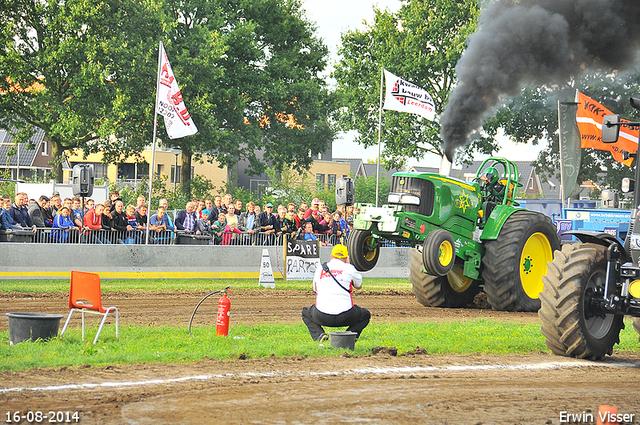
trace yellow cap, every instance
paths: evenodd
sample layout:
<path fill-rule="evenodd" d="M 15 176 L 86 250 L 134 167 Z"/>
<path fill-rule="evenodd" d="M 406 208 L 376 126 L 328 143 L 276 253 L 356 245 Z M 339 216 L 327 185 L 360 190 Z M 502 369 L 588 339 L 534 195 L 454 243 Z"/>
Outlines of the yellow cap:
<path fill-rule="evenodd" d="M 640 298 L 640 280 L 636 280 L 632 282 L 631 282 L 629 290 L 631 296 L 635 298 Z"/>
<path fill-rule="evenodd" d="M 339 259 L 343 259 L 348 257 L 348 253 L 347 248 L 345 245 L 341 244 L 336 244 L 333 248 L 331 252 L 331 256 Z"/>

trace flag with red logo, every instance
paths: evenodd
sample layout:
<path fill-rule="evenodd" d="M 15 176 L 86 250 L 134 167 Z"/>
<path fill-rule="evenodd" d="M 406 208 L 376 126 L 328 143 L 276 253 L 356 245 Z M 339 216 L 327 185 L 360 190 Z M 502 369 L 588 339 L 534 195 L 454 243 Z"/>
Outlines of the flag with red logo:
<path fill-rule="evenodd" d="M 614 159 L 630 167 L 634 158 L 624 159 L 623 152 L 634 153 L 638 150 L 638 130 L 632 130 L 627 127 L 621 127 L 618 141 L 616 143 L 606 144 L 602 142 L 602 124 L 604 116 L 613 113 L 601 104 L 590 98 L 582 93 L 578 93 L 578 106 L 576 119 L 580 133 L 582 148 L 591 148 L 610 151 Z M 629 122 L 621 119 L 620 122 Z"/>
<path fill-rule="evenodd" d="M 435 119 L 435 105 L 432 97 L 426 90 L 408 81 L 404 80 L 385 70 L 384 69 L 386 91 L 385 89 L 385 99 L 383 109 L 388 110 L 417 114 L 429 120 Z"/>
<path fill-rule="evenodd" d="M 163 45 L 161 42 L 160 47 L 161 51 L 159 75 L 158 76 L 158 92 L 156 109 L 158 114 L 163 115 L 166 130 L 170 139 L 175 139 L 196 134 L 198 130 L 186 108 L 178 83 L 174 75 Z"/>

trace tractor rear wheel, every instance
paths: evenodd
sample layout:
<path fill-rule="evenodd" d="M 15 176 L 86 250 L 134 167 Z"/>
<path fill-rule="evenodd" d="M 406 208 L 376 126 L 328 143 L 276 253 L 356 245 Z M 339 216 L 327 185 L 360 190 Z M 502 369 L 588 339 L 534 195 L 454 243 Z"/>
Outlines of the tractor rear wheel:
<path fill-rule="evenodd" d="M 410 273 L 410 280 L 412 284 L 412 291 L 420 304 L 429 307 L 443 307 L 456 308 L 463 307 L 472 302 L 475 296 L 479 291 L 479 286 L 478 281 L 465 277 L 462 273 L 462 268 L 458 266 L 454 266 L 452 270 L 445 276 L 433 276 L 423 272 L 423 264 L 422 253 L 415 248 L 410 250 L 410 261 L 409 265 Z"/>
<path fill-rule="evenodd" d="M 596 360 L 603 358 L 607 354 L 611 355 L 613 347 L 619 340 L 620 331 L 624 328 L 623 315 L 608 314 L 593 310 L 591 299 L 594 295 L 602 296 L 606 275 L 606 247 L 594 244 L 578 243 L 563 246 L 562 251 L 557 252 L 544 279 L 544 288 L 540 296 L 542 306 L 538 313 L 542 323 L 541 330 L 546 339 L 546 345 L 556 355 Z"/>
<path fill-rule="evenodd" d="M 350 262 L 359 271 L 368 271 L 374 268 L 378 261 L 380 253 L 380 247 L 373 239 L 372 232 L 369 230 L 354 229 L 349 236 L 347 240 L 347 246 Z"/>
<path fill-rule="evenodd" d="M 485 253 L 482 260 L 484 268 L 482 275 L 484 282 L 484 290 L 487 294 L 488 301 L 494 310 L 515 311 L 537 311 L 540 307 L 539 293 L 543 290 L 542 278 L 547 270 L 547 263 L 551 261 L 555 250 L 559 250 L 561 246 L 556 227 L 552 222 L 550 218 L 540 213 L 528 211 L 519 211 L 512 214 L 505 222 L 496 240 L 484 241 Z"/>

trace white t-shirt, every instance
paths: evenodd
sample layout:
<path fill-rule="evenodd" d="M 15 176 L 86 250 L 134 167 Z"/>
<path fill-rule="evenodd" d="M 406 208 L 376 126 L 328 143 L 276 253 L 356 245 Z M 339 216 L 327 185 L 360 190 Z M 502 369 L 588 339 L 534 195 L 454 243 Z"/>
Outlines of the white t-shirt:
<path fill-rule="evenodd" d="M 316 293 L 316 308 L 323 313 L 336 315 L 346 311 L 353 307 L 353 302 L 351 294 L 345 289 L 360 288 L 362 285 L 362 275 L 357 271 L 353 265 L 345 263 L 338 259 L 332 258 L 327 264 L 336 280 L 342 285 L 344 289 L 340 288 L 334 279 L 322 269 L 320 264 L 315 272 L 313 282 L 313 288 Z"/>

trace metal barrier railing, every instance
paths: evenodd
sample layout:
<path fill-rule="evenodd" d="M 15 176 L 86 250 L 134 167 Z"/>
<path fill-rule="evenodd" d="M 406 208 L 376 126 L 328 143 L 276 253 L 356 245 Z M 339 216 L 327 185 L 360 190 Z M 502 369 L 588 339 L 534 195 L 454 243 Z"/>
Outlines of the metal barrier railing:
<path fill-rule="evenodd" d="M 18 230 L 8 231 L 0 230 L 0 242 L 42 243 L 51 244 L 69 243 L 74 244 L 146 244 L 146 232 L 138 229 L 131 231 L 76 229 L 42 228 L 37 228 L 35 233 L 29 230 Z M 247 232 L 238 233 L 232 232 L 224 232 L 220 235 L 214 234 L 202 234 L 198 235 L 184 231 L 169 231 L 158 232 L 154 231 L 149 232 L 149 244 L 172 245 L 227 245 L 250 246 L 282 246 L 284 239 L 284 235 L 280 235 L 259 233 L 251 234 Z M 319 234 L 315 237 L 324 245 L 334 245 L 338 243 L 346 243 L 346 236 L 339 237 L 329 234 Z M 298 234 L 290 234 L 286 237 L 303 238 Z"/>

